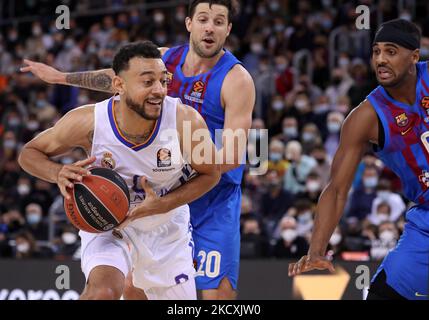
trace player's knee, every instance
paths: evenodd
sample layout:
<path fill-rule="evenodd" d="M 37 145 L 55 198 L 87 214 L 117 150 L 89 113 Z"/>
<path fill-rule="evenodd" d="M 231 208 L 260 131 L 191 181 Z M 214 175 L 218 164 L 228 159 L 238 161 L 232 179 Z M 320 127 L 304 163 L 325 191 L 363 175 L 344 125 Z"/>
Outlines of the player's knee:
<path fill-rule="evenodd" d="M 81 299 L 88 300 L 119 300 L 122 294 L 121 290 L 119 288 L 109 287 L 93 287 L 89 286 L 89 288 L 88 286 L 83 294 L 82 293 Z"/>

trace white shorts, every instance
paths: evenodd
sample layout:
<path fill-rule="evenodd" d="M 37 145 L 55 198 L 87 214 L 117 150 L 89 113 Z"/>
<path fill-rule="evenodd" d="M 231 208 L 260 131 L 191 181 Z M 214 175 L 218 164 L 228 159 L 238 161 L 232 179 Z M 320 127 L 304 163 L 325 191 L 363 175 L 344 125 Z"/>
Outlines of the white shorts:
<path fill-rule="evenodd" d="M 173 296 L 177 299 L 196 299 L 196 292 L 191 292 L 195 286 L 193 260 L 193 244 L 189 219 L 189 209 L 187 205 L 178 208 L 164 215 L 158 219 L 158 223 L 154 223 L 156 216 L 140 219 L 121 230 L 122 239 L 115 236 L 110 232 L 96 234 L 79 231 L 82 240 L 81 261 L 82 270 L 87 280 L 92 269 L 101 265 L 106 265 L 114 267 L 121 271 L 126 276 L 129 272 L 133 272 L 133 282 L 134 286 L 142 288 L 150 299 L 169 299 L 168 296 Z M 185 286 L 180 286 L 176 289 L 173 287 L 184 283 L 189 283 Z M 146 218 L 148 223 L 144 224 Z"/>

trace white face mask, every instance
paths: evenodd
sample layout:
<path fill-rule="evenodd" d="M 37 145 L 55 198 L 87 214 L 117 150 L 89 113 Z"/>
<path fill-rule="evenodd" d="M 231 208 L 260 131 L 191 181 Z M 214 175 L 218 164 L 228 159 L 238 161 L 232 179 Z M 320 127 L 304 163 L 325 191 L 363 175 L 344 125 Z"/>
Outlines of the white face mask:
<path fill-rule="evenodd" d="M 16 246 L 17 251 L 21 253 L 27 253 L 29 251 L 30 247 L 29 243 L 27 242 L 23 242 L 25 243 L 21 243 Z"/>
<path fill-rule="evenodd" d="M 384 230 L 386 231 L 381 232 L 379 236 L 380 240 L 382 240 L 384 242 L 390 242 L 394 240 L 395 240 L 395 236 L 394 232 L 389 230 Z"/>
<path fill-rule="evenodd" d="M 287 230 L 282 231 L 281 235 L 282 239 L 288 242 L 292 242 L 293 241 L 297 238 L 298 234 L 296 230 L 294 229 L 285 229 Z"/>
<path fill-rule="evenodd" d="M 312 217 L 312 213 L 311 211 L 307 211 L 301 214 L 297 217 L 299 223 L 309 223 L 307 222 L 311 221 Z"/>
<path fill-rule="evenodd" d="M 390 191 L 384 190 L 383 191 L 379 191 L 378 190 L 377 195 L 381 200 L 386 201 L 389 199 L 390 195 Z"/>
<path fill-rule="evenodd" d="M 21 196 L 28 195 L 30 191 L 30 186 L 26 184 L 20 184 L 19 186 L 18 184 L 17 190 L 18 192 Z"/>
<path fill-rule="evenodd" d="M 284 107 L 284 103 L 282 101 L 278 100 L 276 101 L 274 101 L 272 105 L 272 108 L 277 111 L 279 111 L 283 109 Z"/>
<path fill-rule="evenodd" d="M 313 181 L 315 180 L 311 181 L 311 180 L 306 183 L 306 187 L 309 192 L 316 192 L 320 190 L 320 182 L 318 181 Z"/>
<path fill-rule="evenodd" d="M 337 245 L 341 242 L 342 238 L 341 234 L 337 233 L 334 233 L 331 237 L 329 241 L 329 242 L 332 246 L 336 246 Z"/>
<path fill-rule="evenodd" d="M 74 244 L 77 240 L 77 235 L 75 233 L 69 232 L 64 232 L 62 235 L 62 240 L 65 244 L 69 245 L 70 244 Z"/>
<path fill-rule="evenodd" d="M 341 128 L 341 124 L 337 122 L 328 122 L 327 127 L 329 132 L 332 133 L 337 133 L 339 132 Z"/>
<path fill-rule="evenodd" d="M 387 221 L 389 221 L 389 215 L 385 213 L 377 213 L 377 216 L 380 223 Z"/>
<path fill-rule="evenodd" d="M 286 137 L 290 138 L 294 138 L 298 136 L 298 131 L 296 127 L 284 127 L 283 129 L 283 133 Z"/>
<path fill-rule="evenodd" d="M 301 111 L 306 109 L 307 105 L 307 101 L 303 99 L 299 99 L 295 101 L 295 105 L 297 109 Z"/>

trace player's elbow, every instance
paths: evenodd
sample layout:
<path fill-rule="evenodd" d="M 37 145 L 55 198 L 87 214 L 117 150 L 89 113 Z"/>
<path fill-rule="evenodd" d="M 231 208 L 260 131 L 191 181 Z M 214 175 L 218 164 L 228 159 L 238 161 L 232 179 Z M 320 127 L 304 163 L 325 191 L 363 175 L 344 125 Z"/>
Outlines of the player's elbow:
<path fill-rule="evenodd" d="M 19 153 L 18 158 L 17 160 L 20 167 L 25 170 L 25 162 L 27 157 L 28 149 L 28 144 L 24 145 Z"/>

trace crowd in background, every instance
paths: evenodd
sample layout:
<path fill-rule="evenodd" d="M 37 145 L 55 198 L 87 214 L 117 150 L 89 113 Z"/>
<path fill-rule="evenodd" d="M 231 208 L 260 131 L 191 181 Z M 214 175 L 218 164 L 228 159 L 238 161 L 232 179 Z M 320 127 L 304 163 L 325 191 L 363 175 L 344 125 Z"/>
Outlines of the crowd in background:
<path fill-rule="evenodd" d="M 259 164 L 268 171 L 263 175 L 251 175 L 247 169 L 243 179 L 241 212 L 242 258 L 297 258 L 307 252 L 314 222 L 315 207 L 321 192 L 328 182 L 331 162 L 339 143 L 341 125 L 345 118 L 376 86 L 369 63 L 371 45 L 367 42 L 367 49 L 351 45 L 337 52 L 334 67 L 330 65 L 329 37 L 333 29 L 343 28 L 343 33 L 353 39 L 364 39 L 365 31 L 355 29 L 355 8 L 358 3 L 368 4 L 374 12 L 382 12 L 384 20 L 399 17 L 411 19 L 411 11 L 398 12 L 395 1 L 337 1 L 331 0 L 309 1 L 249 1 L 241 1 L 239 13 L 233 22 L 233 31 L 224 46 L 238 56 L 254 78 L 257 91 L 257 96 L 252 129 L 268 129 L 268 160 Z M 69 30 L 58 30 L 49 14 L 35 21 L 1 27 L 0 39 L 0 257 L 79 259 L 79 238 L 75 229 L 68 222 L 63 209 L 63 201 L 57 186 L 29 176 L 20 169 L 16 159 L 21 147 L 39 132 L 52 126 L 66 112 L 78 106 L 107 98 L 106 94 L 58 85 L 47 85 L 29 74 L 18 73 L 24 57 L 44 62 L 63 71 L 95 70 L 110 67 L 113 55 L 120 46 L 129 42 L 150 39 L 160 46 L 174 46 L 188 42 L 188 35 L 184 26 L 187 9 L 185 5 L 172 8 L 119 10 L 125 5 L 140 1 L 69 1 L 72 10 L 77 13 L 103 6 L 119 9 L 117 13 L 72 18 Z M 398 178 L 378 160 L 370 144 L 357 171 L 341 222 L 330 239 L 327 253 L 332 259 L 358 260 L 380 260 L 394 247 L 402 232 L 405 221 L 404 213 L 411 204 L 403 198 Z M 423 30 L 422 51 L 423 59 L 429 54 L 429 19 L 424 16 L 425 11 L 413 19 Z M 310 74 L 304 67 L 293 65 L 294 57 L 304 49 L 310 51 L 312 63 Z M 86 156 L 82 150 L 77 149 L 55 160 L 68 165 Z M 263 140 L 266 131 L 252 131 L 253 141 Z M 34 1 L 27 1 L 19 14 L 27 13 Z M 41 14 L 42 6 L 38 5 L 31 12 Z M 376 29 L 375 18 L 371 20 L 372 30 Z"/>

